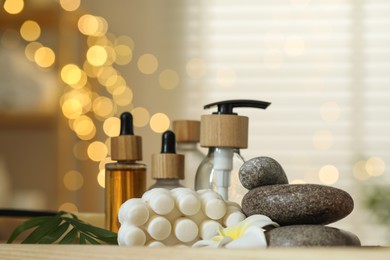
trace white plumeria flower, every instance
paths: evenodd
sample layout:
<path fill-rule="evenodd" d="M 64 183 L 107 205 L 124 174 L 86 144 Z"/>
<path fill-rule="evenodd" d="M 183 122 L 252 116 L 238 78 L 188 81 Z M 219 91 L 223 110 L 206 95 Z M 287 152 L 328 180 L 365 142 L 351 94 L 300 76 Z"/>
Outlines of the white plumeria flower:
<path fill-rule="evenodd" d="M 201 240 L 195 243 L 192 247 L 203 247 L 218 248 L 222 247 L 229 248 L 265 248 L 267 244 L 264 232 L 265 231 L 264 227 L 271 226 L 278 227 L 279 225 L 271 220 L 269 217 L 262 215 L 252 215 L 241 222 L 235 226 L 230 227 L 226 228 L 219 228 L 218 235 L 209 240 Z"/>

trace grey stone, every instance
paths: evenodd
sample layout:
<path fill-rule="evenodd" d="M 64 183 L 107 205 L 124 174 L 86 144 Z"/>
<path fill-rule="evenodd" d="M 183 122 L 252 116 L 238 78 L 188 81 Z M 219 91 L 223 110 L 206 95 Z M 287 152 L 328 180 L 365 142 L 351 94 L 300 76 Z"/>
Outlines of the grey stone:
<path fill-rule="evenodd" d="M 288 184 L 288 180 L 286 175 L 281 165 L 277 161 L 272 158 L 268 157 L 257 157 L 247 161 L 240 167 L 239 172 L 239 178 L 242 185 L 249 190 L 261 186 L 279 184 Z"/>
<path fill-rule="evenodd" d="M 288 226 L 276 228 L 266 232 L 266 236 L 267 242 L 269 247 L 316 247 L 339 246 L 361 246 L 359 238 L 355 235 L 349 232 L 339 229 L 325 226 L 317 225 L 296 225 L 292 226 Z"/>
<path fill-rule="evenodd" d="M 313 184 L 288 184 L 286 185 L 276 185 L 262 186 L 251 190 L 243 197 L 242 204 L 242 210 L 248 216 L 256 214 L 266 215 L 281 226 L 303 224 L 316 224 L 325 225 L 340 220 L 352 212 L 354 205 L 353 199 L 347 192 L 333 187 Z"/>

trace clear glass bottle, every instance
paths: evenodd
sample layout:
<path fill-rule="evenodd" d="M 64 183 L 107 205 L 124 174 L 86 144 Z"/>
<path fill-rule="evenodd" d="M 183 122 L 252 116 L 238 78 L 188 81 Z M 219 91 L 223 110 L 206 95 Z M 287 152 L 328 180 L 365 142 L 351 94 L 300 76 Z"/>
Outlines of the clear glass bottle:
<path fill-rule="evenodd" d="M 119 207 L 126 201 L 131 198 L 140 198 L 146 190 L 146 165 L 136 161 L 142 160 L 142 142 L 141 137 L 133 135 L 133 119 L 131 114 L 127 112 L 121 113 L 121 124 L 120 135 L 111 139 L 111 159 L 118 162 L 105 164 L 105 216 L 106 214 L 105 228 L 114 232 L 118 232 L 120 225 L 118 218 Z"/>
<path fill-rule="evenodd" d="M 173 123 L 173 130 L 176 136 L 176 154 L 183 154 L 185 159 L 185 166 L 184 173 L 185 177 L 182 183 L 185 187 L 193 189 L 195 188 L 195 180 L 196 172 L 200 164 L 206 155 L 199 150 L 200 132 L 200 121 L 192 120 L 174 120 Z"/>
<path fill-rule="evenodd" d="M 246 194 L 247 190 L 242 186 L 240 182 L 238 173 L 239 169 L 244 162 L 244 158 L 242 157 L 238 148 L 232 148 L 232 165 L 231 170 L 225 170 L 222 174 L 226 175 L 225 180 L 227 180 L 226 186 L 228 187 L 228 191 L 227 198 L 230 200 L 241 204 L 242 197 Z M 206 189 L 211 189 L 218 192 L 217 182 L 218 184 L 217 172 L 214 166 L 215 152 L 219 152 L 220 148 L 210 147 L 207 156 L 203 160 L 199 166 L 196 173 L 195 190 Z"/>
<path fill-rule="evenodd" d="M 247 148 L 248 144 L 248 117 L 240 116 L 233 112 L 233 109 L 237 107 L 249 107 L 265 109 L 271 104 L 267 102 L 254 100 L 228 100 L 205 105 L 204 109 L 217 106 L 219 110 L 209 115 L 202 115 L 201 120 L 200 142 L 201 146 L 210 148 L 208 154 L 199 167 L 196 174 L 196 182 L 195 186 L 196 190 L 208 188 L 212 189 L 220 194 L 226 200 L 231 200 L 240 204 L 243 197 L 247 191 L 240 182 L 238 173 L 239 169 L 244 162 L 239 149 Z"/>
<path fill-rule="evenodd" d="M 163 133 L 162 138 L 162 143 L 161 154 L 152 154 L 152 178 L 156 180 L 156 183 L 150 186 L 148 190 L 155 188 L 162 188 L 171 189 L 184 186 L 180 184 L 180 180 L 184 179 L 184 155 L 180 154 L 176 154 L 176 150 L 175 143 L 176 141 L 174 132 L 168 130 Z"/>

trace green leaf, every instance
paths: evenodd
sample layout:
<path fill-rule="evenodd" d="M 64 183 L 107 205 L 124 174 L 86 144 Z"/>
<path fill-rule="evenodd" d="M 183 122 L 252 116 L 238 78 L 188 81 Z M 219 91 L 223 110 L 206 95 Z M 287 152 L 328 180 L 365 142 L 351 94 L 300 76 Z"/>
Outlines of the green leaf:
<path fill-rule="evenodd" d="M 70 244 L 74 241 L 77 236 L 77 229 L 74 228 L 68 232 L 62 239 L 63 240 L 59 241 L 59 244 Z"/>
<path fill-rule="evenodd" d="M 82 233 L 81 232 L 79 240 L 79 244 L 86 244 L 86 236 Z"/>
<path fill-rule="evenodd" d="M 97 227 L 90 225 L 86 223 L 69 218 L 64 217 L 64 220 L 69 222 L 76 228 L 83 231 L 84 232 L 97 239 L 105 242 L 111 244 L 117 244 L 117 234 L 113 232 Z"/>
<path fill-rule="evenodd" d="M 100 244 L 98 241 L 93 238 L 89 236 L 85 236 L 85 239 L 91 244 Z"/>
<path fill-rule="evenodd" d="M 57 217 L 55 218 L 53 218 L 43 223 L 38 227 L 30 234 L 28 236 L 25 240 L 22 241 L 22 244 L 29 244 L 38 243 L 38 241 L 48 234 L 53 230 L 56 230 L 58 226 L 61 222 L 61 219 Z"/>
<path fill-rule="evenodd" d="M 39 241 L 38 243 L 43 244 L 51 244 L 57 241 L 68 229 L 70 225 L 68 222 L 65 222 L 63 223 L 57 227 L 57 229 L 53 232 L 47 235 L 40 240 Z"/>
<path fill-rule="evenodd" d="M 23 232 L 31 228 L 41 225 L 41 224 L 46 222 L 53 218 L 54 217 L 37 217 L 27 220 L 17 227 L 13 232 L 7 242 L 7 243 L 11 243 Z"/>
<path fill-rule="evenodd" d="M 60 211 L 56 216 L 38 217 L 27 220 L 14 230 L 7 243 L 12 243 L 21 233 L 31 228 L 35 228 L 22 243 L 33 243 L 48 244 L 52 243 L 67 244 L 73 243 L 77 241 L 82 244 L 98 244 L 102 243 L 111 244 L 117 244 L 117 234 L 108 230 L 93 226 L 84 222 L 77 218 L 77 216 L 71 213 Z M 71 230 L 67 232 L 70 226 L 72 226 Z M 78 235 L 80 239 L 77 239 Z"/>

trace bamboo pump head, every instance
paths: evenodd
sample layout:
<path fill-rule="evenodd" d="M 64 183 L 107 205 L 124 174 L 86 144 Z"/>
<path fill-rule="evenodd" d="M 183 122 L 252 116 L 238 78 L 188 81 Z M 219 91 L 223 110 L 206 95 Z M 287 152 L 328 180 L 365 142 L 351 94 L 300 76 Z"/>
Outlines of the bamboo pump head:
<path fill-rule="evenodd" d="M 162 138 L 162 143 L 161 154 L 152 154 L 152 168 L 151 166 L 152 174 L 152 179 L 184 179 L 184 155 L 176 154 L 176 140 L 174 132 L 168 130 L 163 133 Z"/>
<path fill-rule="evenodd" d="M 201 121 L 200 144 L 203 147 L 218 147 L 241 148 L 248 148 L 248 117 L 240 116 L 233 112 L 234 108 L 246 107 L 255 108 L 266 109 L 271 103 L 263 101 L 253 100 L 226 100 L 205 105 L 203 109 L 206 109 L 217 106 L 217 112 L 214 112 L 210 115 L 201 115 Z"/>
<path fill-rule="evenodd" d="M 120 135 L 116 137 L 111 138 L 111 156 L 112 160 L 121 161 L 133 161 L 142 160 L 142 140 L 140 136 L 135 136 L 133 128 L 133 119 L 132 114 L 128 112 L 123 112 L 120 117 Z"/>

